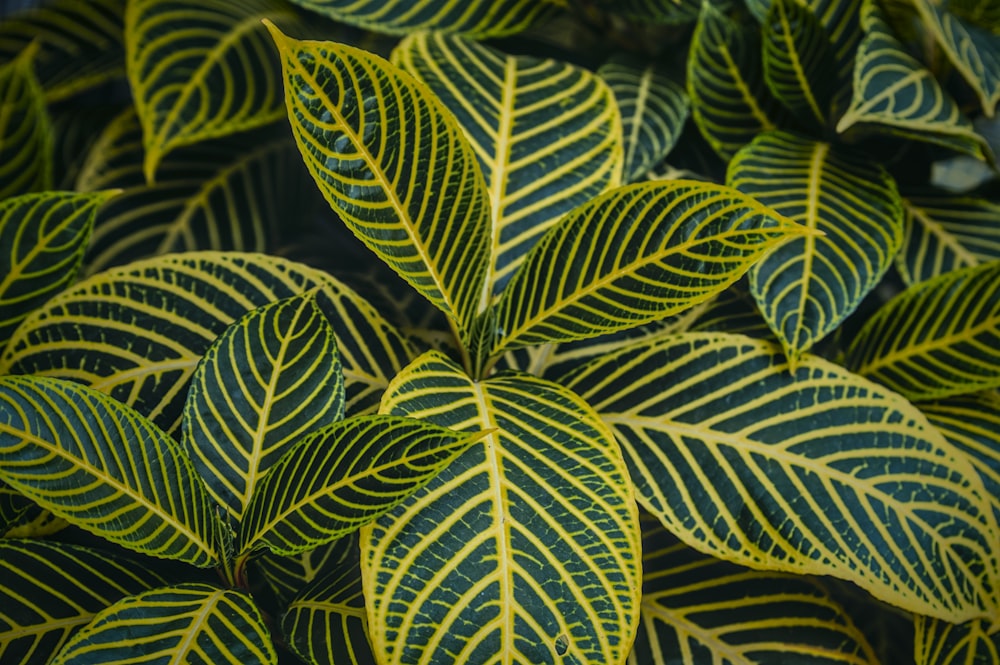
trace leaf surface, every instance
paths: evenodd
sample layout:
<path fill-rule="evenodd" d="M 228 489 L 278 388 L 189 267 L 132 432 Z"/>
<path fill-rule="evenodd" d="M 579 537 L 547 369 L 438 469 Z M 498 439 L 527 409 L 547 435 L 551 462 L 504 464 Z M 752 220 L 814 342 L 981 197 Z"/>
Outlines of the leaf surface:
<path fill-rule="evenodd" d="M 357 531 L 333 542 L 290 556 L 278 555 L 265 549 L 252 558 L 249 565 L 253 570 L 250 575 L 259 574 L 271 590 L 282 607 L 289 607 L 293 600 L 335 568 L 351 562 L 357 562 L 359 557 L 359 535 Z"/>
<path fill-rule="evenodd" d="M 52 189 L 53 147 L 50 122 L 42 89 L 35 75 L 33 62 L 38 50 L 37 45 L 30 45 L 12 61 L 0 66 L 0 200 L 13 196 Z"/>
<path fill-rule="evenodd" d="M 1000 661 L 1000 632 L 991 631 L 988 621 L 976 620 L 957 625 L 928 617 L 917 615 L 914 619 L 916 628 L 915 649 L 915 665 L 948 665 L 960 663 L 966 665 L 991 665 Z"/>
<path fill-rule="evenodd" d="M 594 4 L 600 7 L 604 12 L 619 15 L 637 22 L 650 22 L 655 24 L 672 25 L 681 25 L 697 22 L 702 4 L 697 0 L 595 0 Z M 724 6 L 729 3 L 719 0 L 712 3 L 719 6 Z"/>

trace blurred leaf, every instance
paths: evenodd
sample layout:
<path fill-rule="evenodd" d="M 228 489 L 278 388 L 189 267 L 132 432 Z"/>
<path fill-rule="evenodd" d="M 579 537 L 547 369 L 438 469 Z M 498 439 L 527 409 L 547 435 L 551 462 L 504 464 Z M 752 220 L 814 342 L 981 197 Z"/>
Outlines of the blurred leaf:
<path fill-rule="evenodd" d="M 18 55 L 13 61 L 0 66 L 0 200 L 8 197 L 51 189 L 53 172 L 53 144 L 49 118 L 43 93 L 33 69 L 33 60 L 38 52 L 38 44 L 32 44 Z"/>

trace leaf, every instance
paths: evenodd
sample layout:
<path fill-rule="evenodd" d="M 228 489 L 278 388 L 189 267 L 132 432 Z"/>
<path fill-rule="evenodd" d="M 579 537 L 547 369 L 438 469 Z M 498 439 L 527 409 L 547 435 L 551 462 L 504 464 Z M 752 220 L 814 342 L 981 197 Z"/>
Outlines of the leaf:
<path fill-rule="evenodd" d="M 672 25 L 681 25 L 697 22 L 702 4 L 697 0 L 595 0 L 594 4 L 601 8 L 604 12 L 619 15 L 637 22 L 650 22 L 655 24 Z M 722 6 L 730 4 L 722 0 L 713 0 L 713 5 Z"/>
<path fill-rule="evenodd" d="M 841 325 L 887 272 L 902 242 L 903 212 L 895 182 L 885 170 L 866 156 L 853 154 L 828 143 L 818 142 L 783 131 L 761 135 L 739 152 L 730 164 L 726 183 L 806 228 L 819 230 L 825 234 L 798 237 L 769 254 L 750 269 L 751 291 L 769 325 L 782 343 L 793 368 L 800 355 Z"/>
<path fill-rule="evenodd" d="M 587 338 L 664 318 L 702 302 L 738 279 L 763 253 L 804 230 L 753 200 L 728 187 L 690 181 L 663 181 L 622 186 L 572 211 L 535 246 L 497 304 L 496 337 L 493 354 L 522 346 Z M 552 277 L 553 266 L 561 266 L 558 280 Z"/>
<path fill-rule="evenodd" d="M 337 567 L 311 585 L 291 603 L 281 618 L 281 630 L 292 651 L 307 663 L 318 665 L 339 665 L 344 662 L 359 665 L 375 665 L 375 658 L 369 642 L 361 575 L 357 562 L 351 561 Z"/>
<path fill-rule="evenodd" d="M 356 564 L 359 558 L 359 535 L 356 531 L 335 541 L 292 556 L 282 556 L 264 549 L 251 558 L 249 565 L 252 569 L 251 579 L 256 579 L 259 574 L 276 598 L 280 607 L 287 607 L 313 583 L 318 581 L 336 567 L 352 562 Z"/>
<path fill-rule="evenodd" d="M 59 190 L 75 190 L 78 177 L 89 152 L 98 138 L 119 113 L 126 108 L 131 108 L 131 103 L 119 101 L 115 103 L 76 108 L 70 105 L 60 106 L 50 112 L 50 121 L 54 137 L 53 188 Z"/>
<path fill-rule="evenodd" d="M 76 194 L 68 192 L 44 192 L 0 200 L 0 244 L 5 250 L 0 256 L 0 349 L 6 343 L 22 320 L 51 297 L 73 282 L 80 267 L 98 208 L 113 196 L 115 192 L 101 192 L 93 194 Z"/>
<path fill-rule="evenodd" d="M 248 552 L 265 546 L 277 554 L 292 555 L 335 540 L 352 532 L 391 510 L 425 485 L 480 436 L 471 436 L 412 419 L 384 416 L 362 416 L 322 427 L 299 441 L 286 451 L 260 483 L 258 491 L 251 499 L 239 532 L 239 552 Z"/>
<path fill-rule="evenodd" d="M 840 134 L 859 123 L 882 125 L 907 138 L 933 143 L 985 160 L 986 143 L 974 130 L 972 124 L 962 113 L 958 105 L 941 87 L 931 72 L 906 52 L 894 35 L 877 0 L 864 0 L 861 10 L 861 21 L 865 36 L 858 48 L 853 79 L 853 96 L 850 106 L 838 122 L 836 129 Z"/>
<path fill-rule="evenodd" d="M 36 3 L 20 3 L 30 8 L 5 18 L 0 25 L 0 62 L 10 61 L 34 42 L 39 43 L 39 51 L 34 60 L 35 71 L 48 103 L 64 100 L 103 83 L 124 76 L 123 17 L 127 0 L 55 0 L 38 7 Z"/>
<path fill-rule="evenodd" d="M 866 322 L 847 351 L 846 364 L 853 371 L 876 381 L 914 401 L 933 399 L 1000 387 L 1000 261 L 953 271 L 911 287 L 894 297 Z"/>
<path fill-rule="evenodd" d="M 807 355 L 791 370 L 778 346 L 738 335 L 688 333 L 619 351 L 585 365 L 561 382 L 594 407 L 622 443 L 639 502 L 684 542 L 707 554 L 757 569 L 832 576 L 852 582 L 879 598 L 910 611 L 957 621 L 984 615 L 990 606 L 998 573 L 991 514 L 972 466 L 906 400 L 827 361 Z"/>
<path fill-rule="evenodd" d="M 186 400 L 181 428 L 182 440 L 199 474 L 205 481 L 210 495 L 239 523 L 263 479 L 285 450 L 313 430 L 344 418 L 344 380 L 339 358 L 334 329 L 316 302 L 316 293 L 311 291 L 252 310 L 229 326 L 210 347 L 196 369 Z"/>
<path fill-rule="evenodd" d="M 203 568 L 218 564 L 223 544 L 223 524 L 215 519 L 214 508 L 192 464 L 178 444 L 135 411 L 94 390 L 69 381 L 40 377 L 5 376 L 0 380 L 0 479 L 47 509 L 90 532 L 134 550 L 157 557 L 175 559 Z"/>
<path fill-rule="evenodd" d="M 524 56 L 512 56 L 464 38 L 436 33 L 420 33 L 405 38 L 393 52 L 393 62 L 426 85 L 454 116 L 471 144 L 485 178 L 492 217 L 484 288 L 477 306 L 481 313 L 496 298 L 537 240 L 567 212 L 622 181 L 621 122 L 612 93 L 595 74 L 566 63 Z"/>
<path fill-rule="evenodd" d="M 46 664 L 72 634 L 90 621 L 95 614 L 122 598 L 166 583 L 160 576 L 137 561 L 120 555 L 68 543 L 33 540 L 2 539 L 0 543 L 0 569 L 4 581 L 0 588 L 0 661 L 27 665 L 35 663 Z"/>
<path fill-rule="evenodd" d="M 219 0 L 203 0 L 195 7 L 185 0 L 130 0 L 126 17 L 126 67 L 143 133 L 145 153 L 143 168 L 146 180 L 151 183 L 155 180 L 159 165 L 165 156 L 178 147 L 262 126 L 283 117 L 277 59 L 261 21 L 265 18 L 281 22 L 294 20 L 294 12 L 280 0 L 246 0 L 236 3 Z"/>
<path fill-rule="evenodd" d="M 629 662 L 663 665 L 670 663 L 814 663 L 875 665 L 879 662 L 865 638 L 837 602 L 815 581 L 803 576 L 749 570 L 697 552 L 678 540 L 658 525 L 643 523 L 643 557 L 644 568 L 641 625 Z"/>
<path fill-rule="evenodd" d="M 670 152 L 679 138 L 689 114 L 690 101 L 684 87 L 673 80 L 660 68 L 652 64 L 642 64 L 626 56 L 615 56 L 601 66 L 596 73 L 610 86 L 621 113 L 625 148 L 624 182 L 635 182 L 660 163 Z"/>
<path fill-rule="evenodd" d="M 896 255 L 896 266 L 906 285 L 913 285 L 948 272 L 1000 259 L 1000 204 L 977 197 L 925 189 L 919 194 L 906 194 L 903 200 L 905 228 L 902 251 Z"/>
<path fill-rule="evenodd" d="M 1000 661 L 1000 632 L 991 631 L 988 623 L 982 619 L 958 625 L 919 615 L 914 618 L 916 626 L 916 665 L 950 665 L 956 663 L 962 663 L 966 665 L 991 665 Z"/>
<path fill-rule="evenodd" d="M 278 258 L 255 254 L 195 252 L 154 258 L 95 275 L 59 295 L 31 314 L 16 332 L 0 361 L 0 373 L 31 374 L 69 378 L 96 388 L 133 407 L 168 432 L 178 433 L 186 393 L 194 370 L 209 346 L 231 323 L 251 309 L 321 286 L 318 301 L 336 331 L 345 378 L 347 413 L 354 414 L 375 409 L 385 385 L 409 360 L 410 344 L 361 298 L 328 274 Z"/>
<path fill-rule="evenodd" d="M 721 12 L 710 3 L 702 3 L 701 15 L 693 35 L 687 62 L 687 91 L 691 101 L 692 117 L 702 134 L 715 151 L 724 159 L 729 160 L 741 146 L 749 142 L 760 132 L 774 130 L 780 117 L 780 108 L 771 95 L 764 81 L 760 55 L 761 45 L 759 29 L 754 25 L 741 26 Z"/>
<path fill-rule="evenodd" d="M 8 532 L 23 522 L 26 518 L 30 518 L 32 512 L 38 509 L 36 504 L 0 480 L 0 537 L 9 538 Z"/>
<path fill-rule="evenodd" d="M 50 665 L 89 665 L 93 663 L 124 662 L 123 640 L 129 644 L 129 661 L 140 648 L 143 662 L 236 664 L 249 665 L 271 665 L 277 663 L 277 656 L 264 620 L 251 598 L 241 591 L 220 589 L 206 584 L 189 583 L 157 588 L 125 598 L 98 614 L 90 624 L 74 636 L 58 653 Z"/>
<path fill-rule="evenodd" d="M 293 0 L 295 4 L 338 21 L 382 33 L 401 34 L 430 30 L 464 33 L 480 37 L 497 36 L 516 33 L 538 22 L 552 10 L 555 3 L 535 0 Z"/>
<path fill-rule="evenodd" d="M 33 62 L 38 50 L 37 45 L 28 46 L 15 60 L 0 66 L 0 200 L 13 196 L 50 189 L 52 185 L 53 146 L 49 119 L 43 92 L 33 70 Z"/>
<path fill-rule="evenodd" d="M 469 334 L 483 288 L 489 248 L 489 195 L 473 149 L 452 116 L 428 90 L 409 75 L 376 56 L 356 48 L 330 42 L 297 41 L 270 27 L 281 55 L 286 87 L 286 100 L 293 133 L 308 168 L 329 203 L 363 242 L 451 319 L 459 331 Z"/>
<path fill-rule="evenodd" d="M 558 662 L 623 664 L 634 633 L 640 592 L 638 519 L 630 485 L 615 440 L 587 405 L 561 386 L 524 374 L 501 374 L 476 383 L 443 355 L 429 351 L 403 370 L 387 391 L 381 411 L 433 421 L 447 427 L 469 431 L 497 430 L 455 459 L 422 490 L 362 531 L 362 571 L 373 650 L 387 663 Z"/>

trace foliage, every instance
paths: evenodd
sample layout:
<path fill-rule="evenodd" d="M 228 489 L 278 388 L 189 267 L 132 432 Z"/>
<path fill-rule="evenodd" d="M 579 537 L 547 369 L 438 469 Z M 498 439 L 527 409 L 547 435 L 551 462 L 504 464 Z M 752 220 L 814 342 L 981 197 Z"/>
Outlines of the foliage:
<path fill-rule="evenodd" d="M 426 0 L 377 2 L 350 0 L 51 0 L 0 22 L 0 662 L 119 663 L 141 658 L 220 663 L 909 663 L 996 662 L 1000 641 L 1000 202 L 989 131 L 1000 96 L 1000 15 L 985 2 L 910 0 Z M 964 162 L 987 174 L 978 190 L 935 175 Z"/>

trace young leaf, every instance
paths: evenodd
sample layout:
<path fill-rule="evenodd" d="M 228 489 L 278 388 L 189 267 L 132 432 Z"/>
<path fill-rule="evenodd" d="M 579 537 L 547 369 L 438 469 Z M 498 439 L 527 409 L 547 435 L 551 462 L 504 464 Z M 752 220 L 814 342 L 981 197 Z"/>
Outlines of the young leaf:
<path fill-rule="evenodd" d="M 483 311 L 501 291 L 533 245 L 564 214 L 621 181 L 621 121 L 610 90 L 594 74 L 570 64 L 524 56 L 514 57 L 464 38 L 436 33 L 421 33 L 405 38 L 393 52 L 393 61 L 426 85 L 455 117 L 472 146 L 487 183 L 492 218 L 487 272 L 478 310 Z"/>
<path fill-rule="evenodd" d="M 622 443 L 640 503 L 685 543 L 703 552 L 757 569 L 826 575 L 849 580 L 882 600 L 912 611 L 958 621 L 986 614 L 992 606 L 998 568 L 991 510 L 973 466 L 937 432 L 917 409 L 899 396 L 820 358 L 806 357 L 792 371 L 777 345 L 737 335 L 689 333 L 620 351 L 588 363 L 562 382 L 594 407 Z"/>
<path fill-rule="evenodd" d="M 0 67 L 0 200 L 11 196 L 52 189 L 53 148 L 50 124 L 43 92 L 34 73 L 33 60 L 38 51 L 37 44 L 31 44 L 12 61 Z"/>
<path fill-rule="evenodd" d="M 124 598 L 98 614 L 89 625 L 78 633 L 58 652 L 50 665 L 86 665 L 132 661 L 137 654 L 142 654 L 142 662 L 235 664 L 244 665 L 277 665 L 277 657 L 267 626 L 250 596 L 238 590 L 225 590 L 198 582 L 162 587 Z"/>
<path fill-rule="evenodd" d="M 301 154 L 324 196 L 361 240 L 451 319 L 458 330 L 467 336 L 479 306 L 488 258 L 490 214 L 488 192 L 473 149 L 452 116 L 429 90 L 397 67 L 363 50 L 331 42 L 296 41 L 268 24 L 282 57 L 288 113 Z"/>
<path fill-rule="evenodd" d="M 239 532 L 239 552 L 247 552 L 264 546 L 278 554 L 292 555 L 335 540 L 356 530 L 392 509 L 425 485 L 480 436 L 465 434 L 414 419 L 383 416 L 363 416 L 322 427 L 289 448 L 260 483 L 258 492 L 251 499 Z"/>
<path fill-rule="evenodd" d="M 0 574 L 4 582 L 0 586 L 0 663 L 47 663 L 72 634 L 85 625 L 99 612 L 122 598 L 166 583 L 161 577 L 139 561 L 119 555 L 67 543 L 38 540 L 2 539 L 0 543 Z"/>
<path fill-rule="evenodd" d="M 991 630 L 989 623 L 981 619 L 957 625 L 929 617 L 917 615 L 914 619 L 916 628 L 915 649 L 915 665 L 951 665 L 959 663 L 970 665 L 991 665 L 1000 662 L 1000 631 Z"/>
<path fill-rule="evenodd" d="M 437 352 L 428 352 L 404 369 L 386 392 L 382 412 L 425 419 L 456 429 L 497 431 L 473 445 L 451 463 L 423 489 L 362 531 L 362 563 L 369 624 L 374 649 L 387 663 L 422 662 L 439 664 L 494 661 L 499 653 L 503 662 L 623 663 L 635 630 L 640 589 L 638 517 L 619 449 L 610 433 L 588 406 L 568 390 L 526 374 L 503 374 L 475 383 L 456 365 Z"/>
<path fill-rule="evenodd" d="M 343 418 L 345 402 L 344 381 L 334 330 L 316 301 L 316 292 L 312 291 L 254 309 L 229 326 L 210 347 L 196 369 L 186 402 L 181 428 L 184 445 L 213 498 L 239 522 L 264 476 L 290 446 L 313 430 Z"/>
<path fill-rule="evenodd" d="M 827 143 L 817 142 L 787 132 L 773 132 L 760 135 L 731 161 L 726 183 L 807 228 L 821 230 L 825 235 L 800 237 L 788 242 L 754 265 L 750 272 L 751 291 L 772 330 L 784 346 L 792 367 L 802 353 L 837 328 L 879 282 L 890 266 L 902 242 L 903 216 L 901 202 L 894 180 L 882 167 L 866 158 L 847 152 Z"/>
<path fill-rule="evenodd" d="M 223 524 L 215 517 L 214 506 L 189 459 L 178 444 L 137 412 L 94 390 L 72 382 L 41 377 L 0 376 L 0 479 L 52 512 L 85 529 L 131 549 L 154 556 L 177 559 L 202 568 L 219 564 L 223 545 Z"/>
<path fill-rule="evenodd" d="M 620 187 L 572 211 L 534 247 L 498 302 L 493 354 L 526 345 L 586 338 L 664 318 L 708 299 L 738 279 L 752 264 L 777 244 L 807 231 L 752 199 L 728 187 L 690 181 L 662 181 Z"/>
<path fill-rule="evenodd" d="M 1000 387 L 1000 261 L 950 272 L 909 288 L 892 299 L 868 320 L 847 351 L 847 366 L 856 372 L 881 383 L 912 400 L 928 400 Z"/>

